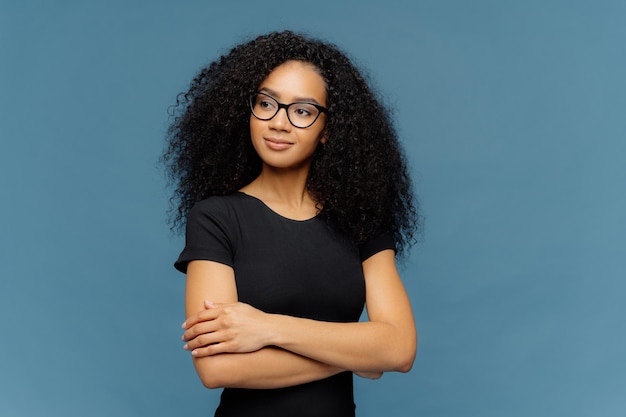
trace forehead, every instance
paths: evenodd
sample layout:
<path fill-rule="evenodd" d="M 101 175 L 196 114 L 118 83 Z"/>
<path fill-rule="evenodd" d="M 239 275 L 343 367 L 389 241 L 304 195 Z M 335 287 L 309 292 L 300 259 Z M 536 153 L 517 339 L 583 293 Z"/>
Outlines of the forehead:
<path fill-rule="evenodd" d="M 303 99 L 311 99 L 324 104 L 326 97 L 326 84 L 315 66 L 309 63 L 300 61 L 287 61 L 274 69 L 259 86 L 259 90 L 271 91 L 275 98 L 285 101 L 299 101 Z"/>

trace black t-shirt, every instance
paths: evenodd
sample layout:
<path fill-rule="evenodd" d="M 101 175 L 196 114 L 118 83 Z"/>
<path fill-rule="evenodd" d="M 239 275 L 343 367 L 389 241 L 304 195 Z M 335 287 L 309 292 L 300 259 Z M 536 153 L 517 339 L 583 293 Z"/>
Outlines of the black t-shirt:
<path fill-rule="evenodd" d="M 301 221 L 289 219 L 279 215 L 257 198 L 239 192 L 225 196 L 211 197 L 196 204 L 188 215 L 186 245 L 175 265 L 178 270 L 185 273 L 187 264 L 190 260 L 213 260 L 233 267 L 239 300 L 266 312 L 334 322 L 357 322 L 364 308 L 365 288 L 361 262 L 381 250 L 395 248 L 391 235 L 384 235 L 361 247 L 354 245 L 346 236 L 334 231 L 319 217 Z M 273 416 L 307 416 L 342 417 L 354 415 L 354 407 L 351 372 L 345 372 L 322 380 L 291 387 L 276 389 L 224 389 L 216 416 Z"/>

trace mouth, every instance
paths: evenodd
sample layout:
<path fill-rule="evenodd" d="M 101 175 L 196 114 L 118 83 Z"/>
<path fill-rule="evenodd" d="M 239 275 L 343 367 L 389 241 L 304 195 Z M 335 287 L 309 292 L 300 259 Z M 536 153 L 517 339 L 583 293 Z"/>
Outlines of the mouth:
<path fill-rule="evenodd" d="M 294 143 L 283 139 L 271 138 L 264 138 L 264 140 L 266 144 L 270 149 L 277 150 L 283 150 L 288 148 L 292 146 Z"/>

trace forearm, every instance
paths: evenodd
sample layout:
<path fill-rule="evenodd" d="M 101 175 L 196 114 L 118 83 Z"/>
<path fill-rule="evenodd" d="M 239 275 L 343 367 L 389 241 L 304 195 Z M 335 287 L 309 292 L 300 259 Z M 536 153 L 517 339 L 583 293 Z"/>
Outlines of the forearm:
<path fill-rule="evenodd" d="M 412 366 L 416 354 L 417 336 L 409 299 L 397 273 L 392 250 L 384 250 L 362 262 L 366 286 L 366 300 L 369 322 L 347 323 L 325 322 L 289 316 L 264 313 L 245 303 L 211 304 L 201 311 L 195 304 L 203 304 L 197 294 L 216 294 L 215 288 L 208 290 L 197 289 L 198 281 L 194 279 L 195 275 L 188 277 L 188 310 L 183 339 L 188 342 L 185 347 L 197 357 L 214 357 L 226 353 L 255 352 L 239 361 L 237 356 L 223 356 L 224 363 L 216 361 L 216 366 L 225 366 L 226 371 L 215 372 L 212 365 L 202 365 L 198 371 L 206 386 L 241 386 L 245 384 L 273 384 L 286 386 L 321 378 L 318 367 L 332 366 L 336 372 L 340 369 L 363 373 L 393 371 L 407 372 Z M 297 355 L 293 367 L 281 362 L 277 368 L 274 356 L 265 357 L 267 346 L 276 346 Z M 305 380 L 293 381 L 294 376 L 302 372 L 300 366 L 313 373 L 301 375 Z M 218 294 L 218 299 L 227 301 L 237 296 L 233 294 Z M 308 358 L 314 362 L 307 362 L 304 358 Z"/>
<path fill-rule="evenodd" d="M 417 337 L 412 320 L 394 325 L 382 322 L 331 323 L 279 315 L 271 315 L 269 321 L 271 343 L 291 352 L 343 369 L 354 371 L 397 371 L 406 372 L 411 368 L 416 352 Z"/>
<path fill-rule="evenodd" d="M 226 353 L 193 359 L 196 370 L 203 384 L 208 388 L 253 388 L 258 389 L 281 388 L 319 380 L 339 373 L 343 370 L 303 356 L 274 347 L 267 347 L 251 353 Z"/>

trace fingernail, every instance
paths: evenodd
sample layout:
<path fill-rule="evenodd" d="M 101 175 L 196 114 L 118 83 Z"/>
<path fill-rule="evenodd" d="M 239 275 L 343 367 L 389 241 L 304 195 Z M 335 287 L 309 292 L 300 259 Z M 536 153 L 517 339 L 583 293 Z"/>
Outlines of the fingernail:
<path fill-rule="evenodd" d="M 188 344 L 186 344 L 182 347 L 186 350 L 190 350 L 188 348 Z"/>
<path fill-rule="evenodd" d="M 181 326 L 183 329 L 186 328 L 186 322 L 187 321 L 183 322 Z"/>
<path fill-rule="evenodd" d="M 196 350 L 194 350 L 190 353 L 194 356 L 197 356 L 198 355 L 198 351 Z"/>
<path fill-rule="evenodd" d="M 213 302 L 205 300 L 205 305 L 210 308 L 215 308 L 216 306 Z"/>

